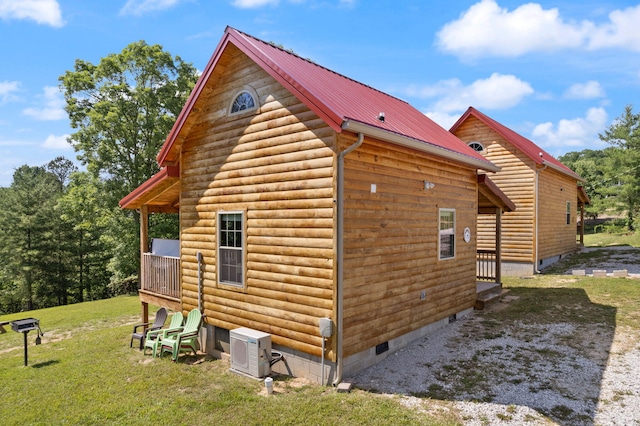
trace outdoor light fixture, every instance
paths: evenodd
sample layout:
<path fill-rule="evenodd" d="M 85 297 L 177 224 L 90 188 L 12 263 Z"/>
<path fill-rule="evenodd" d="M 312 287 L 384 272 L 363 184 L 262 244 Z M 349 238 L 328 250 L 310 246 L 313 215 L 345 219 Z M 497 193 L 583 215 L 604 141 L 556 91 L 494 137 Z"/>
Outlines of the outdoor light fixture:
<path fill-rule="evenodd" d="M 431 182 L 425 180 L 424 183 L 424 189 L 427 190 L 431 189 L 435 187 L 435 183 Z"/>

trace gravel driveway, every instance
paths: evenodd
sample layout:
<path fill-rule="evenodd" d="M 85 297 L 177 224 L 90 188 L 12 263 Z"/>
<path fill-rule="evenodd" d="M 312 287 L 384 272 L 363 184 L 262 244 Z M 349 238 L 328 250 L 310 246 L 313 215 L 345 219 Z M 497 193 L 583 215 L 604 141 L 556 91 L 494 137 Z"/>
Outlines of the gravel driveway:
<path fill-rule="evenodd" d="M 478 311 L 415 342 L 348 380 L 356 387 L 386 394 L 403 395 L 403 403 L 421 410 L 457 412 L 465 425 L 640 425 L 640 346 L 638 332 L 591 321 L 580 323 L 567 322 L 537 323 L 530 321 L 496 321 L 491 312 L 508 309 L 514 297 L 507 296 L 505 300 L 491 307 L 486 312 Z M 640 274 L 640 250 L 627 247 L 603 251 L 597 265 L 583 265 L 569 261 L 566 272 L 570 275 L 573 268 L 587 269 L 587 275 L 594 269 L 627 269 L 630 274 Z M 565 306 L 556 306 L 560 317 Z"/>

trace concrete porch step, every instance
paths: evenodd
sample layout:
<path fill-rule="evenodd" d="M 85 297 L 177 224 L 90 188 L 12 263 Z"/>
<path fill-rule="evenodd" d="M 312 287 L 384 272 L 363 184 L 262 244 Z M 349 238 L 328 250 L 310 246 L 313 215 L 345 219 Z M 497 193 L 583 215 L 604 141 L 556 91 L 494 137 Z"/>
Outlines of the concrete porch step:
<path fill-rule="evenodd" d="M 474 308 L 477 310 L 482 310 L 494 303 L 498 301 L 503 297 L 511 291 L 507 289 L 499 288 L 494 290 L 490 292 L 487 292 L 483 294 L 478 293 L 476 300 Z"/>

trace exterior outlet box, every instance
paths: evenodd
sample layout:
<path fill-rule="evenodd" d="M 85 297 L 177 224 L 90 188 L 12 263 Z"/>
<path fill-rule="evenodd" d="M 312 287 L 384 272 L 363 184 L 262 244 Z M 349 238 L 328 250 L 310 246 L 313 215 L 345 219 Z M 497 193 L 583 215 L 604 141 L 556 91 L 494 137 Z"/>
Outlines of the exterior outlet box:
<path fill-rule="evenodd" d="M 426 290 L 422 290 L 420 294 L 420 300 L 424 301 L 425 299 L 426 301 Z"/>
<path fill-rule="evenodd" d="M 320 334 L 321 336 L 326 338 L 331 337 L 332 333 L 332 320 L 329 318 L 320 318 L 319 323 Z"/>
<path fill-rule="evenodd" d="M 246 328 L 239 328 L 230 331 L 230 347 L 231 369 L 233 371 L 256 378 L 261 378 L 270 374 L 270 365 L 272 349 L 271 340 L 271 335 L 259 331 Z"/>

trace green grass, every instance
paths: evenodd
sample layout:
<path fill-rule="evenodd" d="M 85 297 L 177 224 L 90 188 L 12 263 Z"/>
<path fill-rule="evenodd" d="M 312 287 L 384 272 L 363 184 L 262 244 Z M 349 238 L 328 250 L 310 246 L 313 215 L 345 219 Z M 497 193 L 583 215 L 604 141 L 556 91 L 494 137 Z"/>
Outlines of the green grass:
<path fill-rule="evenodd" d="M 457 425 L 463 420 L 445 400 L 454 398 L 442 389 L 434 388 L 423 394 L 422 410 L 404 407 L 399 397 L 390 397 L 356 389 L 349 393 L 338 393 L 332 388 L 304 384 L 282 377 L 276 377 L 276 394 L 266 398 L 262 383 L 229 372 L 229 362 L 191 357 L 172 363 L 169 358 L 155 359 L 129 347 L 130 334 L 140 315 L 140 302 L 136 296 L 110 299 L 3 316 L 0 321 L 29 317 L 38 318 L 45 333 L 42 345 L 34 346 L 35 333 L 29 333 L 29 366 L 23 366 L 23 335 L 10 331 L 0 335 L 0 417 L 2 425 L 117 424 L 189 424 L 260 425 L 266 424 L 359 425 Z M 527 279 L 504 277 L 504 284 L 515 298 L 504 308 L 483 311 L 483 333 L 489 338 L 502 335 L 505 324 L 514 322 L 537 323 L 572 322 L 580 331 L 602 333 L 612 336 L 618 326 L 636 333 L 640 330 L 640 285 L 636 279 L 579 277 L 546 274 Z M 462 375 L 458 378 L 461 389 L 485 382 L 483 375 Z M 587 339 L 567 336 L 567 344 L 594 352 Z M 631 235 L 604 244 L 635 244 Z M 452 372 L 474 370 L 452 360 Z M 564 415 L 559 409 L 557 417 Z"/>
<path fill-rule="evenodd" d="M 619 245 L 628 245 L 634 247 L 640 247 L 640 232 L 630 233 L 612 233 L 600 232 L 602 233 L 588 234 L 584 234 L 584 245 L 587 247 L 603 247 Z"/>
<path fill-rule="evenodd" d="M 10 330 L 0 336 L 0 409 L 2 425 L 115 424 L 155 424 L 293 425 L 302 424 L 325 425 L 414 425 L 459 425 L 457 417 L 450 413 L 435 415 L 402 406 L 399 399 L 357 390 L 347 393 L 337 393 L 335 389 L 307 384 L 300 386 L 284 377 L 276 378 L 278 393 L 266 398 L 262 383 L 230 372 L 228 362 L 191 357 L 172 364 L 169 357 L 154 359 L 128 347 L 132 324 L 138 320 L 140 309 L 138 297 L 120 297 L 111 299 L 0 317 L 0 321 L 29 317 L 38 318 L 45 334 L 42 345 L 34 346 L 35 332 L 28 334 L 28 367 L 23 366 L 23 336 Z M 442 403 L 425 400 L 426 407 Z"/>

